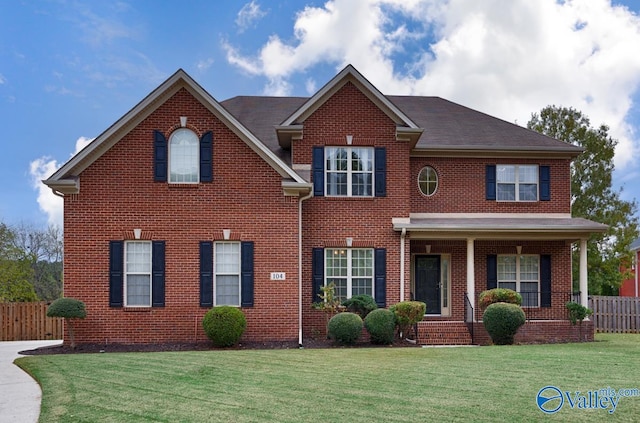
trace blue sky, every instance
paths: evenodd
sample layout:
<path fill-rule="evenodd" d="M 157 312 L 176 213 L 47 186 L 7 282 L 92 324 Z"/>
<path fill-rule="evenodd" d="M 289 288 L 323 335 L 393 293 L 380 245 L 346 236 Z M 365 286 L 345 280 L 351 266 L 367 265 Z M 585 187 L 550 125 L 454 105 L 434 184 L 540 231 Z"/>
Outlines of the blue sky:
<path fill-rule="evenodd" d="M 473 0 L 372 0 L 215 2 L 211 1 L 105 1 L 69 0 L 33 1 L 4 1 L 0 6 L 0 122 L 5 133 L 0 156 L 0 220 L 6 223 L 61 224 L 62 201 L 38 182 L 70 158 L 71 154 L 107 128 L 177 69 L 182 67 L 219 101 L 238 95 L 311 95 L 350 62 L 385 94 L 437 95 L 523 126 L 533 113 L 550 104 L 575 107 L 589 116 L 593 125 L 608 124 L 611 135 L 619 141 L 616 157 L 615 185 L 624 188 L 623 199 L 640 198 L 640 1 Z"/>

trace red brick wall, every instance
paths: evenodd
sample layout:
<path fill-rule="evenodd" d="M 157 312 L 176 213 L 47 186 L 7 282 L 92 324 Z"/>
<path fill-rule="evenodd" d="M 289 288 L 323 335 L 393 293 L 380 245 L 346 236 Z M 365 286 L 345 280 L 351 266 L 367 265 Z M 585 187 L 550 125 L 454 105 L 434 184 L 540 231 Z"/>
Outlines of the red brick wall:
<path fill-rule="evenodd" d="M 423 158 L 413 157 L 411 161 L 410 186 L 411 198 L 411 213 L 570 213 L 570 160 L 564 160 L 497 159 L 475 158 Z M 551 169 L 551 201 L 525 202 L 502 202 L 485 200 L 485 165 L 498 163 L 511 164 L 528 164 L 549 165 Z M 436 193 L 429 197 L 422 194 L 418 187 L 418 175 L 421 169 L 426 166 L 432 166 L 438 174 L 438 187 Z"/>
<path fill-rule="evenodd" d="M 638 286 L 636 286 L 636 281 L 637 263 L 639 263 L 640 257 L 640 252 L 636 251 L 636 262 L 636 267 L 632 267 L 630 271 L 630 278 L 623 280 L 619 290 L 619 296 L 630 297 L 636 297 L 639 292 L 640 294 L 640 281 L 638 281 Z M 624 272 L 628 269 L 624 268 L 621 268 L 621 272 Z"/>
<path fill-rule="evenodd" d="M 409 172 L 408 159 L 410 150 L 408 143 L 395 140 L 396 124 L 351 83 L 347 83 L 304 122 L 304 139 L 294 142 L 292 150 L 295 163 L 310 164 L 312 160 L 312 147 L 317 146 L 347 146 L 346 135 L 353 135 L 353 146 L 385 147 L 387 164 L 387 196 L 374 198 L 343 198 L 315 197 L 303 202 L 303 232 L 304 236 L 303 275 L 303 316 L 305 337 L 324 334 L 325 320 L 321 312 L 311 309 L 312 298 L 311 252 L 314 247 L 327 247 L 346 246 L 346 237 L 352 237 L 354 247 L 386 248 L 387 284 L 387 305 L 398 303 L 400 296 L 400 234 L 393 230 L 391 217 L 406 217 L 409 213 Z M 405 270 L 408 297 L 409 265 Z M 406 263 L 409 256 L 407 243 Z"/>
<path fill-rule="evenodd" d="M 88 317 L 77 324 L 77 342 L 188 342 L 206 340 L 201 325 L 201 318 L 208 309 L 199 307 L 199 240 L 222 240 L 222 229 L 231 229 L 231 239 L 255 241 L 255 302 L 253 308 L 243 308 L 248 320 L 244 340 L 297 340 L 298 280 L 297 241 L 298 231 L 297 200 L 283 196 L 280 176 L 242 141 L 183 88 L 162 105 L 80 175 L 80 194 L 65 197 L 65 295 L 83 300 L 88 308 Z M 144 239 L 166 240 L 166 265 L 165 308 L 109 308 L 109 241 L 133 239 L 133 228 L 142 228 Z M 188 126 L 200 135 L 209 130 L 213 131 L 213 182 L 187 186 L 174 186 L 153 181 L 153 129 L 162 130 L 168 138 L 172 130 L 179 126 L 179 116 L 188 116 Z M 286 272 L 287 281 L 270 282 L 270 272 Z"/>

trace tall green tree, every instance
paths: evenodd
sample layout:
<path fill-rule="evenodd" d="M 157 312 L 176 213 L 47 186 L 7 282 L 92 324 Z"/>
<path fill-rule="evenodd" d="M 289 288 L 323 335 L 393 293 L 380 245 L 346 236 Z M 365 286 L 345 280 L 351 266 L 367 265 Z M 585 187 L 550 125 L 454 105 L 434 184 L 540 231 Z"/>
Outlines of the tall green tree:
<path fill-rule="evenodd" d="M 32 283 L 33 273 L 30 258 L 26 253 L 15 246 L 15 235 L 13 231 L 3 223 L 0 223 L 0 301 L 13 302 L 36 301 L 38 299 Z"/>
<path fill-rule="evenodd" d="M 632 255 L 629 249 L 630 245 L 638 236 L 637 201 L 626 201 L 621 198 L 622 189 L 614 190 L 612 183 L 614 164 L 613 160 L 617 141 L 609 136 L 609 129 L 605 124 L 593 129 L 588 118 L 579 111 L 572 108 L 548 106 L 539 113 L 533 113 L 527 127 L 543 134 L 583 148 L 584 152 L 572 162 L 571 171 L 572 215 L 588 219 L 609 225 L 609 230 L 603 234 L 593 234 L 588 243 L 588 261 L 589 293 L 596 295 L 616 295 L 624 275 L 620 273 L 620 264 L 630 262 Z M 573 255 L 573 280 L 575 289 L 579 282 L 579 251 L 574 246 Z"/>

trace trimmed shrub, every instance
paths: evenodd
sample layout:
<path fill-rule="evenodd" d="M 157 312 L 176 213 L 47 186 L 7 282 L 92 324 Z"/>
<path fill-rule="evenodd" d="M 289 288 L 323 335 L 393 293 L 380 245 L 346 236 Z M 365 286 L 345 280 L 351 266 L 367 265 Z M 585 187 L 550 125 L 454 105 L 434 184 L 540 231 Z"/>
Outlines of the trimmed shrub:
<path fill-rule="evenodd" d="M 73 319 L 84 319 L 86 316 L 86 311 L 85 304 L 81 301 L 74 298 L 59 298 L 50 304 L 47 309 L 46 315 L 49 317 L 60 317 L 65 318 L 65 322 L 68 329 L 71 348 L 75 348 L 76 344 L 75 343 L 73 323 Z"/>
<path fill-rule="evenodd" d="M 215 347 L 229 347 L 238 343 L 246 328 L 246 319 L 242 310 L 236 307 L 228 306 L 217 306 L 208 311 L 203 318 L 202 323 L 205 332 L 207 336 L 212 342 Z"/>
<path fill-rule="evenodd" d="M 363 324 L 362 318 L 357 314 L 349 312 L 343 312 L 337 314 L 330 319 L 328 325 L 328 337 L 340 344 L 347 345 L 354 344 L 362 332 Z"/>
<path fill-rule="evenodd" d="M 503 303 L 495 303 L 488 306 L 483 315 L 483 323 L 492 340 L 495 345 L 509 345 L 513 344 L 515 335 L 517 331 L 525 322 L 525 315 L 522 309 L 517 304 Z"/>
<path fill-rule="evenodd" d="M 390 311 L 394 314 L 397 326 L 402 337 L 405 337 L 410 328 L 422 320 L 426 311 L 426 305 L 424 302 L 414 301 L 404 301 L 395 304 L 390 307 Z"/>
<path fill-rule="evenodd" d="M 363 294 L 353 296 L 349 299 L 344 300 L 342 304 L 346 309 L 347 311 L 358 314 L 364 320 L 368 314 L 372 311 L 378 308 L 376 303 L 373 297 L 369 295 Z"/>
<path fill-rule="evenodd" d="M 569 319 L 572 325 L 576 325 L 579 321 L 581 323 L 583 320 L 593 314 L 592 310 L 588 308 L 583 306 L 579 303 L 573 302 L 567 302 L 566 307 L 569 313 Z"/>
<path fill-rule="evenodd" d="M 370 334 L 371 342 L 375 344 L 389 344 L 393 343 L 396 323 L 394 313 L 387 309 L 375 309 L 368 314 L 364 320 L 364 325 L 369 334 Z"/>
<path fill-rule="evenodd" d="M 479 306 L 481 310 L 485 310 L 489 305 L 500 302 L 506 303 L 515 304 L 519 306 L 522 304 L 522 296 L 514 290 L 502 288 L 493 288 L 495 289 L 486 290 L 481 293 L 479 297 Z"/>

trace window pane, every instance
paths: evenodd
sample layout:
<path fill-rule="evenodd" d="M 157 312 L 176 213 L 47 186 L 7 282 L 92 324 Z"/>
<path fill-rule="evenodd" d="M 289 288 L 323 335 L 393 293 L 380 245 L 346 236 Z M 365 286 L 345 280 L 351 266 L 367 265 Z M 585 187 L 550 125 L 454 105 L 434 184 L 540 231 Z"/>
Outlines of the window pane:
<path fill-rule="evenodd" d="M 327 148 L 326 165 L 326 170 L 331 171 L 347 171 L 347 153 L 346 149 L 342 148 Z"/>
<path fill-rule="evenodd" d="M 150 275 L 127 275 L 126 285 L 127 287 L 127 306 L 150 306 L 150 291 L 151 287 L 150 282 Z"/>
<path fill-rule="evenodd" d="M 497 183 L 515 183 L 515 166 L 511 165 L 499 165 L 496 169 Z"/>
<path fill-rule="evenodd" d="M 538 256 L 520 256 L 520 279 L 524 281 L 538 281 L 539 270 L 538 263 L 539 263 Z"/>
<path fill-rule="evenodd" d="M 347 279 L 337 278 L 330 278 L 326 280 L 328 285 L 333 282 L 335 284 L 335 288 L 334 293 L 335 297 L 341 300 L 347 299 Z"/>
<path fill-rule="evenodd" d="M 429 166 L 422 168 L 419 174 L 418 179 L 419 188 L 424 195 L 430 196 L 434 194 L 437 188 L 437 174 L 433 168 Z"/>
<path fill-rule="evenodd" d="M 362 295 L 360 294 L 372 295 L 372 278 L 355 278 L 352 282 L 352 295 Z"/>
<path fill-rule="evenodd" d="M 216 273 L 226 273 L 239 274 L 240 268 L 240 245 L 236 242 L 231 243 L 216 243 L 215 246 L 216 250 L 215 265 Z"/>
<path fill-rule="evenodd" d="M 521 282 L 520 287 L 520 293 L 523 299 L 522 306 L 531 307 L 538 307 L 538 282 Z"/>
<path fill-rule="evenodd" d="M 347 196 L 347 173 L 327 173 L 327 195 L 338 195 Z"/>
<path fill-rule="evenodd" d="M 497 184 L 497 200 L 506 201 L 515 201 L 515 184 Z"/>
<path fill-rule="evenodd" d="M 538 167 L 535 165 L 519 165 L 518 168 L 518 181 L 521 183 L 532 183 L 537 184 L 538 180 Z"/>
<path fill-rule="evenodd" d="M 519 184 L 519 201 L 537 201 L 537 196 L 538 188 L 537 184 Z"/>
<path fill-rule="evenodd" d="M 354 173 L 352 176 L 352 196 L 372 196 L 372 174 L 366 173 L 368 174 L 360 173 Z"/>
<path fill-rule="evenodd" d="M 347 277 L 347 250 L 330 249 L 326 249 L 326 273 L 327 277 L 336 277 L 334 276 Z"/>
<path fill-rule="evenodd" d="M 508 256 L 498 256 L 497 261 L 498 281 L 516 281 L 516 256 Z"/>
<path fill-rule="evenodd" d="M 239 293 L 239 275 L 216 275 L 216 305 L 232 305 L 236 306 L 240 304 Z"/>
<path fill-rule="evenodd" d="M 516 291 L 516 282 L 498 282 L 498 287 L 501 288 L 506 289 L 510 289 Z"/>
<path fill-rule="evenodd" d="M 362 172 L 360 171 L 372 172 L 373 168 L 373 158 L 372 156 L 373 150 L 369 148 L 352 148 L 352 155 L 351 153 L 352 163 L 351 170 L 353 171 Z"/>
<path fill-rule="evenodd" d="M 372 277 L 373 275 L 373 268 L 372 250 L 352 250 L 352 276 L 355 277 L 363 277 L 361 276 Z"/>
<path fill-rule="evenodd" d="M 171 135 L 169 143 L 170 182 L 183 183 L 189 183 L 198 182 L 199 164 L 199 141 L 195 133 L 185 128 L 180 128 Z"/>

